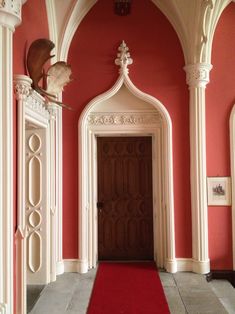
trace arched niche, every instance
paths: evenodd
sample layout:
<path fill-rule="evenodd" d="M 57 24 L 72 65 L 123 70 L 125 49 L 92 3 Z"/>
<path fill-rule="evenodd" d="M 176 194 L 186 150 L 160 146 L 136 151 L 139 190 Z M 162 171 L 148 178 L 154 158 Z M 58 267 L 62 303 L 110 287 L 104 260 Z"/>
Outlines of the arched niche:
<path fill-rule="evenodd" d="M 173 195 L 172 145 L 172 126 L 170 117 L 165 107 L 155 98 L 140 91 L 131 81 L 128 75 L 128 70 L 127 66 L 132 63 L 132 60 L 127 52 L 128 48 L 123 43 L 118 50 L 124 52 L 119 54 L 115 62 L 120 67 L 120 75 L 118 79 L 111 89 L 93 99 L 85 108 L 80 116 L 78 128 L 79 148 L 79 236 L 79 270 L 81 273 L 86 272 L 91 268 L 96 267 L 98 247 L 97 226 L 97 154 L 96 141 L 98 136 L 152 136 L 153 162 L 153 204 L 154 226 L 154 257 L 158 267 L 164 268 L 170 272 L 177 272 L 177 266 L 175 256 L 174 206 Z"/>

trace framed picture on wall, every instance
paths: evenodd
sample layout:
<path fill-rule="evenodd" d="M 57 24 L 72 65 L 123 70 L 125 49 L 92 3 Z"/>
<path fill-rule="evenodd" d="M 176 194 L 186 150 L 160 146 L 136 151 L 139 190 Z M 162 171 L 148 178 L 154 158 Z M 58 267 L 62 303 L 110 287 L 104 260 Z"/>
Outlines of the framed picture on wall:
<path fill-rule="evenodd" d="M 231 204 L 231 178 L 229 177 L 208 177 L 207 180 L 207 187 L 208 205 L 215 206 L 230 206 Z"/>

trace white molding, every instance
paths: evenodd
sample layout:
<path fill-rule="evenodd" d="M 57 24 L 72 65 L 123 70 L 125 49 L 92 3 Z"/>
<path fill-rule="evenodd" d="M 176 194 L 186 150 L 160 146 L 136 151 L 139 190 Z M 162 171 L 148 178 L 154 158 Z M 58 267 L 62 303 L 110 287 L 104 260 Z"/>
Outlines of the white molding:
<path fill-rule="evenodd" d="M 0 167 L 1 171 L 0 176 L 0 279 L 0 303 L 5 303 L 7 314 L 11 314 L 13 311 L 13 110 L 12 65 L 12 56 L 13 50 L 12 43 L 13 33 L 11 29 L 2 25 L 3 23 L 3 13 L 0 9 L 0 66 L 2 75 L 0 85 Z"/>
<path fill-rule="evenodd" d="M 57 218 L 56 195 L 56 163 L 55 165 L 56 159 L 56 139 L 55 135 L 56 129 L 56 123 L 57 105 L 53 104 L 49 104 L 48 109 L 50 113 L 50 117 L 49 132 L 50 132 L 49 139 L 48 151 L 50 151 L 50 174 L 49 178 L 50 198 L 50 281 L 56 281 L 57 267 L 56 259 L 57 237 Z"/>
<path fill-rule="evenodd" d="M 193 271 L 201 273 L 208 273 L 210 270 L 210 265 L 208 247 L 208 215 L 207 198 L 206 149 L 206 133 L 205 110 L 205 91 L 206 85 L 209 81 L 209 72 L 212 67 L 210 64 L 194 64 L 183 67 L 187 74 L 187 82 L 189 86 L 190 96 L 190 163 L 191 167 L 190 171 L 191 185 L 191 200 L 192 222 L 192 243 L 194 266 Z"/>
<path fill-rule="evenodd" d="M 171 23 L 179 38 L 183 51 L 186 64 L 191 64 L 199 62 L 211 63 L 211 52 L 215 30 L 221 15 L 224 10 L 231 2 L 231 0 L 210 0 L 206 1 L 202 0 L 198 0 L 190 1 L 186 0 L 180 1 L 178 0 L 172 1 L 152 0 L 153 3 L 161 10 Z"/>
<path fill-rule="evenodd" d="M 26 301 L 26 240 L 27 234 L 25 222 L 25 102 L 30 92 L 32 80 L 28 77 L 23 75 L 14 75 L 14 91 L 16 96 L 18 109 L 17 112 L 17 146 L 20 153 L 17 154 L 17 170 L 18 168 L 17 177 L 17 231 L 15 236 L 16 250 L 16 274 L 17 272 L 16 281 L 16 305 L 17 313 L 22 314 L 26 313 L 27 308 Z"/>
<path fill-rule="evenodd" d="M 177 267 L 177 271 L 180 272 L 193 272 L 201 274 L 205 274 L 208 273 L 208 265 L 207 261 L 203 262 L 198 261 L 193 259 L 194 258 L 176 258 Z"/>
<path fill-rule="evenodd" d="M 64 261 L 63 260 L 56 263 L 56 275 L 60 275 L 64 273 L 65 271 Z"/>
<path fill-rule="evenodd" d="M 16 245 L 16 257 L 17 287 L 16 304 L 17 314 L 26 314 L 26 241 L 28 232 L 26 228 L 26 224 L 25 217 L 26 213 L 25 208 L 26 203 L 25 196 L 25 144 L 26 146 L 25 132 L 26 122 L 32 124 L 32 127 L 45 130 L 43 134 L 46 140 L 44 149 L 49 153 L 45 154 L 47 169 L 44 169 L 47 174 L 47 182 L 48 188 L 45 208 L 50 208 L 50 211 L 47 211 L 44 218 L 50 225 L 50 213 L 53 218 L 56 212 L 55 207 L 55 180 L 53 179 L 54 173 L 50 172 L 55 168 L 50 165 L 55 162 L 50 159 L 55 155 L 55 151 L 53 149 L 56 145 L 50 145 L 49 138 L 53 141 L 55 122 L 55 115 L 54 104 L 50 108 L 52 112 L 51 115 L 45 106 L 44 98 L 34 91 L 31 90 L 31 79 L 24 75 L 14 75 L 14 88 L 18 104 L 18 155 L 18 181 L 17 230 L 15 237 Z M 55 261 L 56 251 L 56 237 L 55 232 L 56 228 L 54 219 L 54 225 L 46 227 L 48 229 L 45 234 L 49 235 L 46 240 L 47 244 L 47 252 L 44 251 L 48 257 L 46 261 L 47 265 L 47 275 L 48 280 L 55 280 L 57 266 Z M 49 257 L 49 249 L 53 252 L 51 261 Z M 52 241 L 50 244 L 51 232 L 53 233 Z M 50 279 L 50 268 L 52 272 Z"/>
<path fill-rule="evenodd" d="M 56 161 L 55 159 L 56 167 L 56 193 L 55 198 L 56 196 L 55 204 L 56 202 L 57 216 L 57 221 L 56 225 L 57 227 L 56 234 L 57 242 L 56 255 L 57 271 L 57 275 L 63 273 L 63 260 L 63 158 L 63 144 L 62 121 L 62 108 L 58 107 L 57 109 L 56 124 L 56 132 L 55 130 L 56 136 Z"/>
<path fill-rule="evenodd" d="M 78 259 L 64 259 L 63 262 L 64 266 L 64 270 L 65 274 L 67 272 L 71 272 L 84 273 L 81 271 L 80 262 Z"/>
<path fill-rule="evenodd" d="M 193 87 L 204 87 L 204 89 L 209 82 L 209 75 L 212 68 L 212 66 L 211 64 L 203 63 L 197 63 L 195 64 L 191 64 L 184 67 L 184 68 L 186 72 L 186 81 L 190 88 Z"/>
<path fill-rule="evenodd" d="M 68 56 L 68 52 L 74 35 L 78 27 L 85 16 L 97 1 L 98 0 L 82 0 L 78 1 L 75 1 L 75 5 L 72 7 L 69 15 L 64 27 L 63 33 L 58 42 L 59 45 L 58 50 L 58 59 L 61 60 L 66 61 Z"/>
<path fill-rule="evenodd" d="M 105 112 L 97 113 L 92 113 L 88 115 L 87 120 L 88 125 L 117 125 L 121 126 L 126 125 L 124 126 L 131 125 L 138 125 L 159 124 L 161 121 L 161 115 L 157 112 L 150 111 L 148 112 L 140 111 L 142 112 L 128 112 L 122 113 L 118 112 L 114 113 Z"/>
<path fill-rule="evenodd" d="M 161 182 L 155 182 L 154 186 L 161 191 L 161 204 L 154 203 L 155 215 L 158 213 L 157 225 L 161 231 L 161 235 L 158 235 L 159 240 L 154 242 L 155 252 L 155 258 L 157 254 L 157 263 L 159 267 L 164 267 L 170 272 L 175 272 L 177 268 L 175 257 L 174 207 L 173 192 L 172 144 L 172 128 L 170 116 L 164 106 L 155 98 L 142 92 L 133 85 L 128 75 L 128 71 L 120 71 L 120 76 L 112 88 L 106 92 L 96 97 L 86 106 L 81 115 L 79 121 L 79 196 L 79 257 L 83 272 L 87 271 L 90 267 L 95 267 L 97 262 L 97 235 L 96 204 L 97 199 L 96 168 L 96 162 L 93 157 L 96 153 L 96 135 L 103 135 L 132 134 L 152 135 L 156 134 L 152 125 L 142 127 L 133 125 L 127 125 L 123 124 L 121 129 L 117 125 L 113 124 L 93 126 L 88 123 L 88 117 L 94 110 L 97 105 L 113 97 L 120 90 L 122 86 L 126 87 L 129 93 L 149 104 L 149 106 L 153 112 L 158 112 L 161 117 L 161 149 L 157 149 L 153 143 L 153 146 L 159 154 L 161 161 L 161 165 L 156 166 L 158 172 L 162 166 L 162 170 L 158 177 Z M 153 192 L 157 193 L 154 188 Z M 157 199 L 155 194 L 154 200 Z M 108 121 L 111 121 L 109 116 Z"/>
<path fill-rule="evenodd" d="M 50 0 L 46 0 L 45 2 L 46 4 L 47 16 L 49 31 L 49 35 L 50 39 L 55 45 L 55 57 L 52 58 L 51 63 L 52 63 L 56 62 L 58 59 L 57 60 L 58 52 L 58 35 L 56 19 L 56 14 L 55 5 L 54 1 Z M 55 61 L 53 60 L 55 59 Z"/>
<path fill-rule="evenodd" d="M 25 111 L 26 119 L 33 122 L 34 122 L 35 120 L 36 124 L 41 124 L 43 128 L 44 127 L 47 127 L 50 116 L 50 114 L 48 110 L 45 106 L 45 99 L 39 94 L 33 90 L 32 89 L 30 93 L 28 96 L 27 101 L 25 104 Z"/>
<path fill-rule="evenodd" d="M 0 25 L 5 27 L 13 31 L 14 31 L 16 26 L 18 26 L 21 22 L 21 9 L 22 5 L 21 1 L 17 0 L 3 0 L 0 7 Z"/>
<path fill-rule="evenodd" d="M 232 213 L 232 231 L 233 259 L 233 270 L 235 270 L 235 187 L 235 138 L 235 105 L 234 105 L 231 112 L 230 117 L 229 123 L 230 133 L 230 155 L 231 175 L 231 182 L 232 190 L 231 188 L 232 202 L 232 209 L 231 207 Z"/>
<path fill-rule="evenodd" d="M 174 272 L 172 273 L 179 272 L 192 272 L 203 273 L 203 271 L 204 265 L 199 263 L 191 258 L 175 258 L 175 259 L 171 268 L 172 271 L 167 271 L 170 272 Z M 87 268 L 88 266 L 86 262 L 78 259 L 64 259 L 63 262 L 64 272 L 70 272 L 85 273 L 87 272 Z"/>
<path fill-rule="evenodd" d="M 185 272 L 183 271 L 189 272 L 193 271 L 193 262 L 192 258 L 176 258 L 177 267 L 177 271 L 180 272 Z"/>

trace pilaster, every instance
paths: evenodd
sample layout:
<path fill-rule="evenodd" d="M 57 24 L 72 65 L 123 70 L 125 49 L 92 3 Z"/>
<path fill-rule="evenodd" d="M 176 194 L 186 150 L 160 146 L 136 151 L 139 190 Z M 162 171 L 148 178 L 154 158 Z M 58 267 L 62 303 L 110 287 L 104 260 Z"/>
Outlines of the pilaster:
<path fill-rule="evenodd" d="M 62 142 L 63 144 L 62 135 L 62 107 L 57 106 L 56 122 L 55 129 L 55 136 L 56 156 L 55 161 L 56 167 L 56 171 L 55 175 L 56 179 L 56 192 L 55 194 L 56 198 L 57 218 L 56 216 L 57 222 L 57 228 L 56 232 L 57 236 L 56 255 L 56 261 L 57 275 L 64 273 L 63 250 L 63 228 L 62 230 L 63 222 L 62 202 L 63 188 L 62 184 L 63 180 L 63 171 L 62 148 L 63 150 Z"/>
<path fill-rule="evenodd" d="M 190 97 L 190 163 L 191 167 L 190 171 L 191 177 L 191 199 L 192 221 L 192 237 L 193 259 L 193 271 L 197 273 L 208 273 L 210 270 L 210 266 L 208 252 L 208 225 L 207 202 L 206 170 L 206 134 L 205 111 L 205 88 L 209 81 L 209 74 L 212 67 L 210 64 L 203 63 L 194 64 L 185 66 L 187 81 L 189 87 Z"/>
<path fill-rule="evenodd" d="M 2 76 L 1 74 L 0 91 L 0 167 L 1 171 L 0 176 L 0 279 L 0 313 L 13 314 L 13 90 L 12 85 L 13 77 L 12 68 L 13 50 L 12 46 L 13 32 L 15 28 L 21 21 L 21 10 L 22 2 L 19 0 L 0 0 L 0 65 Z"/>
<path fill-rule="evenodd" d="M 50 189 L 50 227 L 51 235 L 50 240 L 51 238 L 50 248 L 51 246 L 50 255 L 51 253 L 50 260 L 50 280 L 55 282 L 56 278 L 56 253 L 57 235 L 56 231 L 58 230 L 56 225 L 57 221 L 57 213 L 55 193 L 56 193 L 56 144 L 55 131 L 57 111 L 57 105 L 50 103 L 48 106 L 48 110 L 50 114 L 50 126 L 49 130 L 50 134 L 49 139 L 50 137 L 50 143 L 49 147 L 50 153 L 50 185 L 49 183 Z"/>
<path fill-rule="evenodd" d="M 14 90 L 17 101 L 17 108 L 18 106 L 17 115 L 17 145 L 18 149 L 21 153 L 17 154 L 17 199 L 17 230 L 15 239 L 16 243 L 16 265 L 17 269 L 16 288 L 16 309 L 18 314 L 23 314 L 27 312 L 26 295 L 26 241 L 27 233 L 25 221 L 25 152 L 25 104 L 30 93 L 32 80 L 28 77 L 24 75 L 14 75 Z"/>

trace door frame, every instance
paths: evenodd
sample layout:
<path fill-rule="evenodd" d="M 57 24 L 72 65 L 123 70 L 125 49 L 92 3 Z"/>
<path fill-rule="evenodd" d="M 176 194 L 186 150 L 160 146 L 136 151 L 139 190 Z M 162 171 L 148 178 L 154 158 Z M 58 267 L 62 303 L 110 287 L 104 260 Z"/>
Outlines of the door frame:
<path fill-rule="evenodd" d="M 174 205 L 173 194 L 172 139 L 172 128 L 170 116 L 164 106 L 155 98 L 142 92 L 133 85 L 127 73 L 121 73 L 117 81 L 111 89 L 93 99 L 85 108 L 80 116 L 78 128 L 79 168 L 79 230 L 78 234 L 79 252 L 79 257 L 78 266 L 79 272 L 84 273 L 97 266 L 97 212 L 96 208 L 97 198 L 97 159 L 96 136 L 118 136 L 123 135 L 144 136 L 149 135 L 154 138 L 153 152 L 153 171 L 155 171 L 153 186 L 154 214 L 154 230 L 161 230 L 157 240 L 154 234 L 154 254 L 156 261 L 158 267 L 163 267 L 169 272 L 173 273 L 177 271 L 177 265 L 175 255 Z M 149 112 L 137 111 L 130 111 L 115 113 L 111 111 L 102 112 L 98 110 L 100 104 L 106 100 L 110 100 L 120 89 L 124 84 L 131 95 L 149 104 Z M 155 179 L 158 178 L 159 182 Z"/>
<path fill-rule="evenodd" d="M 45 129 L 46 153 L 46 180 L 48 189 L 47 202 L 47 217 L 48 221 L 47 228 L 47 232 L 48 236 L 47 245 L 51 252 L 55 251 L 56 245 L 55 240 L 56 242 L 55 228 L 51 227 L 56 225 L 55 216 L 52 212 L 54 209 L 54 191 L 55 187 L 52 178 L 54 174 L 52 165 L 55 152 L 52 155 L 53 141 L 53 125 L 54 117 L 45 106 L 45 101 L 43 97 L 36 92 L 32 90 L 31 85 L 32 81 L 28 76 L 22 75 L 14 75 L 14 88 L 17 101 L 17 119 L 18 123 L 17 142 L 17 213 L 17 230 L 15 235 L 16 255 L 16 310 L 18 314 L 25 314 L 27 311 L 27 303 L 26 298 L 27 294 L 26 289 L 27 282 L 26 273 L 27 254 L 26 249 L 26 244 L 28 233 L 28 222 L 26 219 L 26 204 L 25 200 L 26 182 L 26 161 L 25 154 L 26 138 L 25 133 L 26 123 L 31 124 L 31 125 L 40 129 Z M 47 274 L 48 282 L 55 280 L 56 266 L 53 259 L 54 254 L 51 254 L 50 258 L 47 258 Z M 53 240 L 51 244 L 49 240 Z"/>
<path fill-rule="evenodd" d="M 135 130 L 125 129 L 121 131 L 117 129 L 111 131 L 107 134 L 104 130 L 100 130 L 95 128 L 90 132 L 91 138 L 91 150 L 89 155 L 91 156 L 93 150 L 95 153 L 95 158 L 90 158 L 89 163 L 90 173 L 94 183 L 95 183 L 91 192 L 91 197 L 92 203 L 90 211 L 90 221 L 93 220 L 93 229 L 89 236 L 89 247 L 93 247 L 93 251 L 88 252 L 90 261 L 89 268 L 95 267 L 97 263 L 98 259 L 98 214 L 96 205 L 98 200 L 98 171 L 97 148 L 97 137 L 112 137 L 110 138 L 119 137 L 152 137 L 152 185 L 153 193 L 152 197 L 153 201 L 153 249 L 154 247 L 153 256 L 159 267 L 163 268 L 164 266 L 165 249 L 163 245 L 164 242 L 162 238 L 164 232 L 162 228 L 163 225 L 159 224 L 159 221 L 163 221 L 165 218 L 159 216 L 163 214 L 157 209 L 161 207 L 161 199 L 157 196 L 162 194 L 160 181 L 161 177 L 161 167 L 160 144 L 161 129 L 160 126 L 153 129 L 152 127 L 147 130 L 145 125 L 145 128 L 139 128 Z"/>

